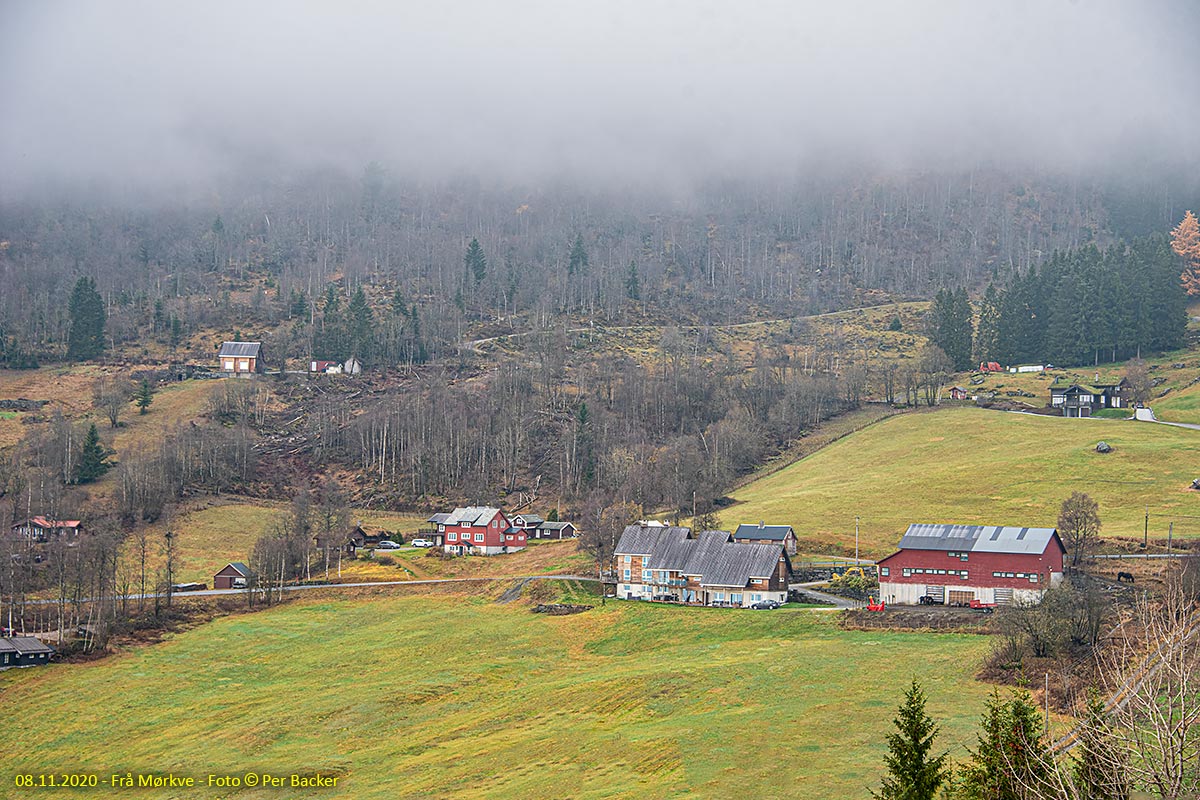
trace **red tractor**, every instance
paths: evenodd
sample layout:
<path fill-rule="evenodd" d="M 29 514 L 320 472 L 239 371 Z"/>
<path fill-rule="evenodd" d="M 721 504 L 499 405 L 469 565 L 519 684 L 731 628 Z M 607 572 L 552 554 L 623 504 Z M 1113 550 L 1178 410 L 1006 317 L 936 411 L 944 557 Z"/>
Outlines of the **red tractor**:
<path fill-rule="evenodd" d="M 985 613 L 992 613 L 997 606 L 997 603 L 984 603 L 976 598 L 970 601 L 970 608 Z"/>
<path fill-rule="evenodd" d="M 876 602 L 874 597 L 870 595 L 866 609 L 870 612 L 883 612 L 886 608 L 885 602 L 881 600 Z"/>

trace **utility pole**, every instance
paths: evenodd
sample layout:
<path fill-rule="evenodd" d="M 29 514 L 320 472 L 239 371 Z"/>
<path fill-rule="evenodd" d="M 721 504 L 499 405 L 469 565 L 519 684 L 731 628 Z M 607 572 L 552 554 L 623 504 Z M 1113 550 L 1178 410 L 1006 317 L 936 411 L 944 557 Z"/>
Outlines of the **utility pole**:
<path fill-rule="evenodd" d="M 855 549 L 855 563 L 858 567 L 859 559 L 859 516 L 856 516 L 855 529 L 855 540 L 856 544 Z"/>
<path fill-rule="evenodd" d="M 1048 671 L 1045 675 L 1044 702 L 1045 708 L 1045 721 L 1044 726 L 1046 735 L 1049 735 L 1049 699 L 1048 676 Z"/>
<path fill-rule="evenodd" d="M 1148 522 L 1149 518 L 1148 507 L 1147 505 L 1145 510 L 1144 527 L 1144 536 L 1143 549 L 1146 549 L 1148 546 Z"/>
<path fill-rule="evenodd" d="M 1171 553 L 1173 532 L 1173 520 L 1169 525 L 1167 551 L 1168 557 Z"/>

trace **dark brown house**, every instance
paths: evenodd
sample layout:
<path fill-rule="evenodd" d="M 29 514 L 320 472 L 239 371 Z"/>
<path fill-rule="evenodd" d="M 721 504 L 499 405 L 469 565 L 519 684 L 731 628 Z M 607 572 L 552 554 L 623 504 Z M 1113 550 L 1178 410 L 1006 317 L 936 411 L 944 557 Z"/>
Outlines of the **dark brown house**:
<path fill-rule="evenodd" d="M 243 562 L 233 562 L 228 564 L 214 575 L 214 589 L 232 589 L 245 588 L 251 576 L 251 570 Z"/>
<path fill-rule="evenodd" d="M 51 647 L 32 637 L 9 637 L 0 639 L 0 669 L 18 667 L 41 666 L 48 664 L 55 651 Z"/>

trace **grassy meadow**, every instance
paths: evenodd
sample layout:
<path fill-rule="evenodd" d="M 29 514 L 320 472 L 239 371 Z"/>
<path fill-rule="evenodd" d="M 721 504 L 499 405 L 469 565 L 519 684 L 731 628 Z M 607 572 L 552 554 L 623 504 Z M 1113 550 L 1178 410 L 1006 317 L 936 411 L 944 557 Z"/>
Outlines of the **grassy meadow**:
<path fill-rule="evenodd" d="M 914 522 L 944 522 L 1055 526 L 1060 502 L 1074 491 L 1086 492 L 1099 501 L 1104 536 L 1142 537 L 1146 506 L 1150 509 L 1152 538 L 1166 537 L 1168 522 L 1174 520 L 1176 536 L 1200 536 L 1200 493 L 1188 488 L 1200 471 L 1200 431 L 1117 420 L 1073 420 L 966 408 L 892 417 L 846 437 L 788 467 L 732 492 L 736 504 L 720 512 L 725 527 L 762 520 L 794 525 L 803 551 L 853 553 L 855 515 L 859 516 L 862 554 L 879 558 L 890 553 L 907 525 Z M 1093 452 L 1096 442 L 1107 440 L 1116 450 L 1106 456 Z"/>
<path fill-rule="evenodd" d="M 327 771 L 341 775 L 336 790 L 240 790 L 238 798 L 297 796 L 372 798 L 416 797 L 545 798 L 798 796 L 816 800 L 864 796 L 878 778 L 886 733 L 905 684 L 915 675 L 922 681 L 942 730 L 941 744 L 962 756 L 990 689 L 971 678 L 990 641 L 972 635 L 842 631 L 828 614 L 800 609 L 771 612 L 683 608 L 612 602 L 580 615 L 549 617 L 530 613 L 522 602 L 502 606 L 480 596 L 444 594 L 307 600 L 256 614 L 223 618 L 160 643 L 97 662 L 0 673 L 0 700 L 9 718 L 40 720 L 11 730 L 0 778 L 0 796 L 12 790 L 12 774 L 60 771 L 214 773 Z M 178 798 L 227 796 L 205 789 L 171 793 Z"/>

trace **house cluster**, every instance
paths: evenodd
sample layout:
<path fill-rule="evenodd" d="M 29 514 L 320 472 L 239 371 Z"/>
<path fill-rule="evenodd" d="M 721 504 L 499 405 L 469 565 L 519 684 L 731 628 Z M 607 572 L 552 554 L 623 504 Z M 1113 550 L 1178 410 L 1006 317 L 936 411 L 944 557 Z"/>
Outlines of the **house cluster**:
<path fill-rule="evenodd" d="M 322 374 L 337 375 L 341 374 L 356 375 L 362 373 L 362 363 L 356 358 L 352 357 L 343 362 L 324 360 L 310 360 L 308 370 L 309 374 Z"/>
<path fill-rule="evenodd" d="M 703 605 L 746 607 L 765 601 L 786 602 L 791 574 L 791 564 L 785 542 L 765 533 L 768 526 L 740 526 L 753 528 L 753 538 L 738 538 L 728 531 L 705 531 L 693 534 L 690 528 L 640 524 L 628 526 L 622 534 L 614 552 L 618 598 Z"/>
<path fill-rule="evenodd" d="M 457 507 L 451 512 L 434 514 L 427 520 L 433 527 L 428 534 L 436 546 L 451 554 L 460 555 L 493 555 L 514 552 L 525 548 L 529 539 L 563 539 L 576 537 L 578 532 L 574 524 L 567 522 L 551 522 L 531 513 L 514 514 L 511 518 L 498 508 L 486 506 Z"/>
<path fill-rule="evenodd" d="M 1128 382 L 1123 378 L 1102 382 L 1099 373 L 1091 384 L 1075 383 L 1056 380 L 1050 387 L 1050 407 L 1060 410 L 1064 417 L 1089 417 L 1096 411 L 1108 408 L 1125 408 L 1131 405 L 1127 396 Z"/>
<path fill-rule="evenodd" d="M 880 598 L 887 603 L 906 604 L 930 603 L 967 606 L 973 603 L 1006 605 L 1016 602 L 1038 601 L 1047 589 L 1060 583 L 1064 575 L 1066 550 L 1055 528 L 1040 528 L 938 524 L 912 524 L 900 540 L 898 551 L 878 562 Z"/>

